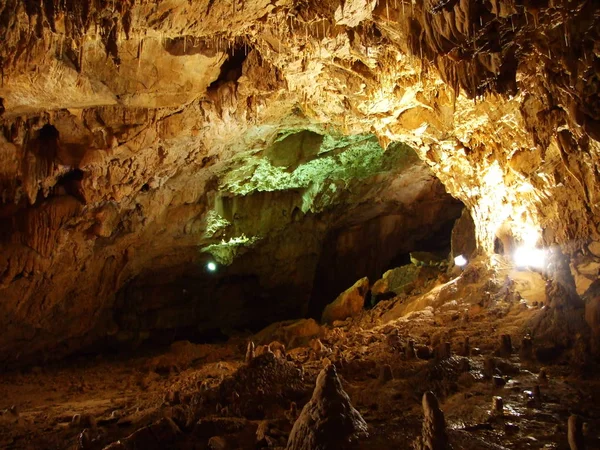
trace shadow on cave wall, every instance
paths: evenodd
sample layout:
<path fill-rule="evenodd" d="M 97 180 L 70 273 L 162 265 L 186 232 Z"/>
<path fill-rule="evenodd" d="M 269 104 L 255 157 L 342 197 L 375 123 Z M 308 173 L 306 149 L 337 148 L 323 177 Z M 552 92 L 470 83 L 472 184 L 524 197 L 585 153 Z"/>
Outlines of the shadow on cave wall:
<path fill-rule="evenodd" d="M 451 219 L 439 224 L 438 228 L 408 232 L 402 232 L 403 216 L 390 215 L 375 218 L 363 224 L 352 227 L 333 230 L 328 233 L 325 239 L 315 275 L 314 283 L 308 310 L 308 316 L 320 320 L 323 309 L 343 291 L 354 284 L 360 278 L 367 276 L 371 284 L 381 277 L 387 270 L 410 263 L 410 252 L 425 251 L 448 255 L 450 251 L 452 229 L 456 219 Z M 458 216 L 461 212 L 457 207 Z"/>

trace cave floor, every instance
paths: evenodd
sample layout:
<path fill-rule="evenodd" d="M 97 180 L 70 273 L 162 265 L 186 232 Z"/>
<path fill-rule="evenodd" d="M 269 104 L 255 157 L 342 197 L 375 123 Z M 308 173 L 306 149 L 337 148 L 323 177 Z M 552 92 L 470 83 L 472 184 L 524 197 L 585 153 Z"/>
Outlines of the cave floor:
<path fill-rule="evenodd" d="M 312 341 L 288 351 L 285 363 L 297 367 L 300 375 L 296 398 L 289 398 L 280 392 L 256 394 L 268 400 L 256 408 L 240 406 L 245 400 L 243 392 L 232 394 L 225 385 L 243 366 L 248 336 L 239 336 L 221 344 L 193 344 L 186 341 L 177 342 L 166 349 L 145 353 L 84 357 L 4 375 L 0 381 L 0 449 L 100 449 L 121 438 L 124 444 L 113 448 L 177 448 L 192 449 L 223 448 L 284 448 L 296 413 L 288 411 L 292 400 L 298 403 L 298 412 L 310 397 L 318 371 L 331 360 L 336 364 L 344 389 L 369 426 L 369 437 L 359 442 L 358 449 L 408 448 L 421 432 L 422 421 L 421 396 L 428 389 L 436 393 L 445 414 L 449 438 L 455 449 L 567 449 L 567 418 L 574 413 L 583 417 L 588 448 L 600 448 L 600 380 L 596 366 L 589 361 L 579 366 L 564 358 L 541 362 L 524 356 L 518 347 L 530 320 L 542 310 L 538 305 L 514 295 L 514 290 L 503 283 L 452 281 L 426 286 L 415 295 L 384 301 L 361 316 L 321 330 L 320 342 Z M 421 355 L 442 342 L 450 342 L 454 356 L 407 360 L 405 349 L 410 338 Z M 498 356 L 500 335 L 511 335 L 515 349 L 511 355 Z M 178 426 L 177 430 L 150 426 L 165 416 Z M 503 397 L 503 414 L 491 413 L 493 396 Z M 394 378 L 384 382 L 379 376 L 384 365 L 389 365 Z M 467 336 L 470 344 L 469 357 L 461 347 Z M 540 387 L 541 399 L 533 396 L 534 386 Z M 543 367 L 548 379 L 539 378 Z"/>

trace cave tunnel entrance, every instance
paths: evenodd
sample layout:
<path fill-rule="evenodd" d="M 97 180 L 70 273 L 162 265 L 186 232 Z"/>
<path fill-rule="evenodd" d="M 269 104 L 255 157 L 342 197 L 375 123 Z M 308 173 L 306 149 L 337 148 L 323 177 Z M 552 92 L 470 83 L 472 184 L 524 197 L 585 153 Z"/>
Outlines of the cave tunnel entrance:
<path fill-rule="evenodd" d="M 453 228 L 462 208 L 457 204 L 456 215 L 431 227 L 418 230 L 401 231 L 402 217 L 394 215 L 381 216 L 350 228 L 340 228 L 330 231 L 326 236 L 318 263 L 308 309 L 308 316 L 319 320 L 326 305 L 333 301 L 338 295 L 361 278 L 367 276 L 371 285 L 388 270 L 410 264 L 410 252 L 431 252 L 445 259 L 449 256 L 451 249 L 451 237 Z"/>

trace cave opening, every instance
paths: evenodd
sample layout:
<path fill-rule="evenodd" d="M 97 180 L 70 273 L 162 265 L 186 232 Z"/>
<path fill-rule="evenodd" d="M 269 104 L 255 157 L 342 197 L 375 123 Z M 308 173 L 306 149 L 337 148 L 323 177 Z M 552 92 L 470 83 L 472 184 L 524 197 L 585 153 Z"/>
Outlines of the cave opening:
<path fill-rule="evenodd" d="M 227 82 L 236 82 L 241 77 L 243 69 L 243 65 L 247 58 L 248 54 L 247 48 L 243 45 L 234 45 L 228 52 L 225 59 L 220 68 L 220 72 L 216 80 L 211 83 L 208 89 L 214 89 Z"/>
<path fill-rule="evenodd" d="M 325 238 L 322 251 L 320 255 L 308 307 L 308 316 L 320 320 L 325 306 L 334 300 L 338 294 L 353 285 L 356 280 L 367 276 L 371 284 L 381 278 L 386 271 L 416 263 L 411 261 L 411 252 L 424 252 L 431 253 L 437 258 L 448 261 L 451 250 L 451 238 L 453 227 L 461 212 L 461 204 L 457 201 L 455 207 L 455 216 L 433 224 L 426 229 L 402 231 L 402 216 L 390 215 L 377 217 L 363 223 L 347 228 L 341 228 L 330 231 Z M 368 298 L 365 303 L 365 307 L 369 307 L 376 302 L 377 298 Z M 390 292 L 386 297 L 394 296 Z M 412 214 L 419 214 L 418 210 Z"/>

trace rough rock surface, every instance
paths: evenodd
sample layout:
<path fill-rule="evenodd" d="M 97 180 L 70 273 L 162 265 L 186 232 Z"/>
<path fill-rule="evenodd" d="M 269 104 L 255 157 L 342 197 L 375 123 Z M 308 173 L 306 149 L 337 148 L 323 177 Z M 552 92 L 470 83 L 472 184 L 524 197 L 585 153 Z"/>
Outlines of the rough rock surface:
<path fill-rule="evenodd" d="M 367 425 L 361 415 L 352 405 L 348 396 L 344 390 L 339 379 L 334 365 L 330 364 L 320 372 L 311 400 L 305 405 L 290 434 L 286 450 L 328 450 L 352 448 L 358 439 L 367 435 Z"/>
<path fill-rule="evenodd" d="M 456 216 L 425 163 L 451 194 L 468 206 L 474 219 L 478 248 L 491 255 L 495 243 L 558 246 L 571 258 L 600 238 L 600 157 L 599 64 L 600 4 L 590 0 L 518 2 L 484 1 L 267 1 L 58 1 L 0 0 L 0 190 L 0 296 L 0 361 L 14 363 L 63 355 L 106 339 L 137 344 L 149 335 L 186 327 L 202 333 L 299 316 L 306 310 L 318 261 L 329 261 L 320 251 L 329 235 L 332 244 L 364 241 L 375 226 L 386 251 L 399 233 L 411 237 Z M 367 136 L 392 150 L 401 142 L 413 147 L 424 163 L 378 165 L 361 143 L 358 158 L 345 143 L 322 147 L 319 136 Z M 209 257 L 236 263 L 227 274 L 197 282 Z M 364 265 L 386 265 L 394 258 L 376 247 Z M 308 169 L 342 167 L 335 177 L 310 177 Z M 202 307 L 216 298 L 236 299 L 210 308 Z M 246 295 L 262 286 L 268 299 Z M 274 301 L 293 291 L 286 302 Z"/>
<path fill-rule="evenodd" d="M 358 315 L 363 309 L 365 301 L 365 298 L 369 290 L 369 281 L 366 277 L 359 280 L 352 286 L 343 292 L 331 303 L 327 305 L 322 315 L 322 323 L 332 323 L 337 320 L 343 320 Z"/>
<path fill-rule="evenodd" d="M 415 444 L 415 450 L 449 450 L 452 448 L 448 441 L 446 430 L 446 425 L 443 412 L 440 410 L 438 400 L 432 392 L 427 392 L 423 395 L 422 404 L 424 416 L 422 435 Z"/>

